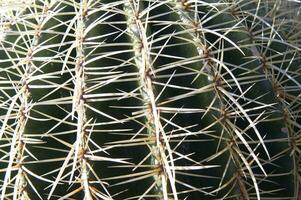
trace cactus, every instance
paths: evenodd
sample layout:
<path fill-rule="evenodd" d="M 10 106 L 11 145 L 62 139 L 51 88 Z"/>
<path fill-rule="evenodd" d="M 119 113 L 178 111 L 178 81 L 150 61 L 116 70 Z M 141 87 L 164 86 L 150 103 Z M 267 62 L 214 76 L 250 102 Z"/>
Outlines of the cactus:
<path fill-rule="evenodd" d="M 301 115 L 301 57 L 300 0 L 170 0 L 154 1 L 122 0 L 112 1 L 76 0 L 33 0 L 15 1 L 0 1 L 0 64 L 0 200 L 13 199 L 103 199 L 108 200 L 123 199 L 161 199 L 165 200 L 196 199 L 278 199 L 301 199 Z"/>

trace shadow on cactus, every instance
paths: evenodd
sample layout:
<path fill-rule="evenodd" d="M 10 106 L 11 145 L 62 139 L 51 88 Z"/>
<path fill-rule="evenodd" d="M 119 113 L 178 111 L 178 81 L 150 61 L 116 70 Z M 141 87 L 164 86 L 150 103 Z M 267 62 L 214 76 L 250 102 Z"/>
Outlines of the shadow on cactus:
<path fill-rule="evenodd" d="M 18 2 L 10 1 L 0 1 L 0 152 L 0 200 L 17 199 L 69 199 L 103 199 L 107 200 L 156 199 L 161 200 L 231 199 L 296 200 L 301 198 L 300 156 L 301 138 L 301 60 L 300 1 L 266 0 L 191 0 L 140 1 L 134 0 L 105 1 L 82 0 L 27 0 Z"/>

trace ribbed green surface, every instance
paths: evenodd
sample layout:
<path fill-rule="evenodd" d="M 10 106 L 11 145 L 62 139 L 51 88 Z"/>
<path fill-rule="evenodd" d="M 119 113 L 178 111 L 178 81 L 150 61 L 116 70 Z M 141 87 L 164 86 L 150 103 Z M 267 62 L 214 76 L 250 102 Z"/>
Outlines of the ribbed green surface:
<path fill-rule="evenodd" d="M 122 0 L 118 1 L 70 0 L 39 0 L 18 2 L 0 1 L 0 178 L 0 200 L 13 199 L 112 199 L 116 200 L 133 199 L 193 200 L 200 199 L 243 199 L 288 200 L 301 198 L 300 155 L 300 97 L 301 93 L 300 30 L 300 1 L 267 0 L 161 1 Z"/>

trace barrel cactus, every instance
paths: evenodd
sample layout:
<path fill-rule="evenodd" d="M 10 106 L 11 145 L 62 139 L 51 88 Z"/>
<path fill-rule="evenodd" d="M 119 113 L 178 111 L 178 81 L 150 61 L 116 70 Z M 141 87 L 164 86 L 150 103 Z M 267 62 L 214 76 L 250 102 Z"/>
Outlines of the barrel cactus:
<path fill-rule="evenodd" d="M 211 199 L 282 199 L 301 199 L 301 193 L 301 116 L 301 17 L 300 0 L 100 0 L 1 0 L 0 5 L 0 166 L 0 200 L 17 199 L 85 199 L 126 200 L 135 199 L 182 200 Z"/>

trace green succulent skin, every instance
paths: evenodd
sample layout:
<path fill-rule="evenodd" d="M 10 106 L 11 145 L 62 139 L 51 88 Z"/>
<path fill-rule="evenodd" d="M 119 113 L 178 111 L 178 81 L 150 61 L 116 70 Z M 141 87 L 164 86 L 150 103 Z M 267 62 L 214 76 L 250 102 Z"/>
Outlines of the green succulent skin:
<path fill-rule="evenodd" d="M 300 1 L 266 0 L 161 0 L 122 0 L 116 1 L 74 0 L 26 0 L 18 3 L 9 0 L 0 2 L 0 200 L 71 199 L 140 200 L 144 199 L 173 200 L 219 199 L 266 200 L 296 200 L 301 198 L 300 142 L 301 128 L 300 112 L 301 106 Z"/>

